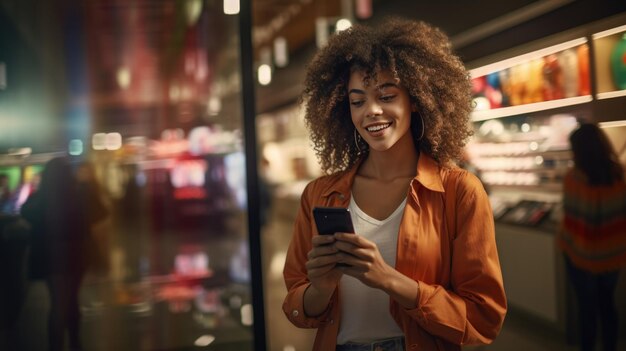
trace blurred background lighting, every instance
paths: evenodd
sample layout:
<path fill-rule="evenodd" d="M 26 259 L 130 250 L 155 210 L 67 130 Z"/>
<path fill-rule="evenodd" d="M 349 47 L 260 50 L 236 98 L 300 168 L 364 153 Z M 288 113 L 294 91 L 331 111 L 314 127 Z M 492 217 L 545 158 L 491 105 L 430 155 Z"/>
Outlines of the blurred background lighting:
<path fill-rule="evenodd" d="M 215 336 L 211 335 L 203 335 L 201 336 L 195 340 L 194 344 L 198 347 L 205 347 L 209 345 L 215 340 Z"/>
<path fill-rule="evenodd" d="M 288 59 L 288 55 L 287 40 L 283 37 L 277 37 L 274 41 L 274 61 L 277 67 L 286 67 L 289 61 Z"/>
<path fill-rule="evenodd" d="M 253 312 L 252 305 L 250 304 L 244 304 L 241 308 L 241 323 L 246 326 L 251 326 L 253 323 Z"/>
<path fill-rule="evenodd" d="M 218 115 L 222 109 L 222 105 L 221 100 L 219 97 L 215 96 L 211 96 L 209 99 L 207 106 L 207 111 L 209 115 L 214 116 Z"/>
<path fill-rule="evenodd" d="M 92 148 L 95 150 L 104 150 L 105 148 L 106 142 L 105 144 L 106 138 L 106 134 L 104 133 L 94 133 L 92 137 Z"/>
<path fill-rule="evenodd" d="M 352 25 L 352 24 L 348 19 L 343 18 L 339 20 L 338 20 L 336 24 L 336 32 L 339 32 L 347 29 L 351 27 Z"/>
<path fill-rule="evenodd" d="M 372 4 L 372 0 L 356 0 L 356 5 L 355 3 L 356 11 L 356 16 L 360 19 L 366 19 L 371 17 L 373 13 Z"/>
<path fill-rule="evenodd" d="M 130 85 L 131 81 L 131 74 L 129 69 L 125 67 L 121 67 L 117 72 L 116 76 L 118 85 L 123 89 L 127 89 Z"/>
<path fill-rule="evenodd" d="M 185 10 L 187 22 L 187 24 L 191 26 L 192 25 L 196 23 L 202 12 L 202 0 L 187 0 L 185 3 Z"/>
<path fill-rule="evenodd" d="M 224 13 L 228 15 L 234 15 L 239 13 L 240 9 L 240 5 L 239 0 L 224 0 L 223 5 Z"/>
<path fill-rule="evenodd" d="M 267 85 L 271 83 L 272 77 L 271 67 L 267 64 L 263 64 L 259 66 L 258 71 L 258 80 L 261 85 Z"/>
<path fill-rule="evenodd" d="M 122 144 L 122 137 L 120 133 L 114 132 L 115 133 L 110 133 L 106 134 L 105 144 L 105 148 L 108 150 L 117 150 L 121 148 Z"/>
<path fill-rule="evenodd" d="M 11 156 L 28 156 L 32 154 L 32 148 L 28 147 L 20 147 L 18 148 L 10 148 L 8 151 L 8 155 Z"/>
<path fill-rule="evenodd" d="M 170 100 L 174 101 L 178 101 L 180 97 L 180 88 L 176 85 L 172 85 L 169 90 L 169 96 Z"/>
<path fill-rule="evenodd" d="M 328 39 L 328 26 L 327 19 L 323 17 L 318 17 L 315 24 L 316 26 L 316 44 L 318 48 L 322 48 L 326 43 Z"/>
<path fill-rule="evenodd" d="M 83 152 L 83 142 L 78 139 L 74 139 L 69 142 L 68 149 L 68 153 L 73 156 L 78 156 L 82 154 Z"/>

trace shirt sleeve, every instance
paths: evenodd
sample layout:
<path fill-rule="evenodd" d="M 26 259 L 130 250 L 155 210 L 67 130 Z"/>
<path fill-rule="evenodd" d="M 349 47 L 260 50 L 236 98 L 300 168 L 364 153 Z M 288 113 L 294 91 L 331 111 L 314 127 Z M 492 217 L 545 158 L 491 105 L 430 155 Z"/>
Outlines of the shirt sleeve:
<path fill-rule="evenodd" d="M 429 284 L 419 281 L 419 293 L 416 309 L 406 311 L 423 328 L 431 334 L 458 345 L 473 344 L 487 344 L 492 342 L 500 331 L 506 311 L 507 305 L 495 239 L 495 229 L 491 207 L 487 196 L 479 180 L 472 173 L 465 172 L 459 176 L 456 191 L 456 234 L 451 246 L 451 287 L 447 289 L 440 285 Z"/>
<path fill-rule="evenodd" d="M 286 316 L 295 326 L 303 328 L 317 328 L 329 318 L 331 302 L 325 312 L 319 316 L 313 317 L 305 316 L 303 302 L 304 293 L 310 284 L 307 275 L 306 264 L 308 252 L 312 249 L 311 239 L 312 235 L 311 208 L 311 199 L 313 191 L 313 184 L 310 183 L 305 189 L 301 198 L 300 207 L 297 214 L 294 226 L 292 238 L 287 251 L 287 255 L 283 273 L 286 286 L 288 291 L 283 303 L 283 310 Z"/>

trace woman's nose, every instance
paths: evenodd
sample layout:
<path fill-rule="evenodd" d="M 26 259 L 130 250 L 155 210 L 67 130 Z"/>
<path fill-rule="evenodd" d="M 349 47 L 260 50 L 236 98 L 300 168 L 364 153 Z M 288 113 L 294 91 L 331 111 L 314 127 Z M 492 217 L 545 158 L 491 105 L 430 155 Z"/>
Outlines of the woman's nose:
<path fill-rule="evenodd" d="M 369 102 L 367 106 L 366 117 L 374 117 L 382 114 L 382 107 L 378 103 L 374 101 L 375 102 Z"/>

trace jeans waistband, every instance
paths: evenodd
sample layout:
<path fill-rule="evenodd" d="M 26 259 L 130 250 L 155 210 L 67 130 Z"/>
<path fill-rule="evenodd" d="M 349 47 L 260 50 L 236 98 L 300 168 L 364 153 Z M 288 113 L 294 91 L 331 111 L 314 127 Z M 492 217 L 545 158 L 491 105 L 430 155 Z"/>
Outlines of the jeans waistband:
<path fill-rule="evenodd" d="M 405 351 L 405 346 L 404 337 L 396 337 L 388 339 L 378 340 L 371 343 L 348 343 L 336 346 L 336 351 Z"/>

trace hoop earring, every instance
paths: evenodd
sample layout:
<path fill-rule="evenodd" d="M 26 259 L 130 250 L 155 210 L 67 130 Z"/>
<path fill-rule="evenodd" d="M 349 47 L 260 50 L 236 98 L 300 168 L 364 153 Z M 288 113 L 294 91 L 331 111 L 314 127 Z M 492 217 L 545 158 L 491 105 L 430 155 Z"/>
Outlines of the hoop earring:
<path fill-rule="evenodd" d="M 421 141 L 424 136 L 425 127 L 423 119 L 420 115 L 419 118 L 421 122 L 421 133 L 419 137 L 418 139 L 417 137 L 417 141 Z"/>
<path fill-rule="evenodd" d="M 359 154 L 362 150 L 361 149 L 359 146 L 358 138 L 360 138 L 360 134 L 357 138 L 357 133 L 356 128 L 352 131 L 354 131 L 354 139 L 355 145 Z"/>

